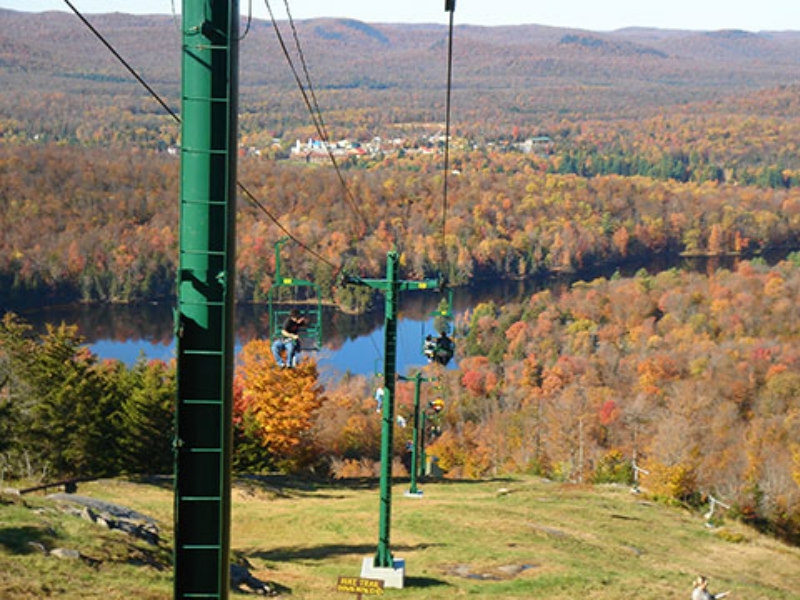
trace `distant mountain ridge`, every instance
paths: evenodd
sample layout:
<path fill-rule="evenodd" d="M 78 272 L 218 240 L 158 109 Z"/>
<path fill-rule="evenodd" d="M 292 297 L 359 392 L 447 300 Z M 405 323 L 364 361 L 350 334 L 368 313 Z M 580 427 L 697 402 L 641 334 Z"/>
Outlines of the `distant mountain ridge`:
<path fill-rule="evenodd" d="M 585 35 L 567 34 L 560 39 L 560 44 L 577 46 L 593 50 L 599 50 L 608 52 L 612 54 L 633 55 L 650 55 L 662 58 L 667 58 L 668 54 L 660 50 L 651 47 L 629 42 L 612 42 L 595 36 Z"/>
<path fill-rule="evenodd" d="M 711 100 L 800 81 L 800 32 L 689 31 L 629 28 L 606 32 L 532 25 L 490 27 L 463 25 L 455 27 L 454 99 L 460 115 L 483 121 L 488 110 L 501 120 L 513 113 L 593 112 L 654 110 L 662 105 Z M 376 118 L 430 120 L 439 114 L 444 83 L 447 29 L 444 25 L 367 23 L 345 18 L 317 18 L 295 22 L 316 89 L 341 92 L 325 98 L 325 107 L 334 110 L 367 110 L 376 113 Z M 117 61 L 72 14 L 58 12 L 28 13 L 0 9 L 0 95 L 59 90 L 67 94 L 131 93 L 133 81 Z M 177 104 L 180 82 L 180 26 L 171 15 L 131 15 L 117 13 L 88 15 L 91 22 L 143 76 Z M 295 84 L 269 22 L 255 19 L 240 48 L 241 105 L 288 102 Z M 286 21 L 279 24 L 294 54 L 291 32 Z M 404 116 L 382 116 L 396 105 L 404 108 Z M 101 82 L 103 87 L 87 88 L 87 82 Z"/>
<path fill-rule="evenodd" d="M 525 54 L 543 57 L 557 57 L 566 45 L 595 50 L 601 53 L 611 50 L 625 54 L 662 58 L 666 56 L 695 60 L 728 60 L 757 53 L 781 64 L 788 64 L 800 58 L 800 32 L 752 32 L 728 30 L 698 32 L 647 28 L 628 28 L 607 32 L 529 25 L 487 27 L 464 25 L 456 27 L 456 49 L 462 57 L 470 57 L 459 68 L 468 72 L 473 61 L 479 65 L 491 60 L 492 55 L 471 52 L 472 45 L 500 50 L 525 48 Z M 338 58 L 352 46 L 379 45 L 382 49 L 379 59 L 437 47 L 447 32 L 442 25 L 371 24 L 352 19 L 336 18 L 316 18 L 295 22 L 301 41 L 317 60 L 326 61 L 326 54 Z M 108 62 L 88 44 L 92 36 L 71 14 L 58 12 L 28 13 L 0 9 L 0 39 L 5 44 L 24 44 L 33 49 L 49 50 L 56 69 L 73 55 L 79 59 L 92 58 L 102 63 Z M 165 47 L 163 40 L 179 43 L 178 25 L 169 14 L 145 16 L 111 13 L 92 15 L 88 17 L 112 42 L 125 43 L 125 51 L 136 56 L 160 53 Z M 249 38 L 243 41 L 241 51 L 246 60 L 259 52 L 252 42 L 274 43 L 270 22 L 254 19 Z M 167 57 L 165 61 L 177 75 L 177 56 Z M 18 64 L 24 64 L 26 57 L 19 57 Z M 284 21 L 280 27 L 289 29 Z"/>
<path fill-rule="evenodd" d="M 376 41 L 382 44 L 390 44 L 389 39 L 379 30 L 365 23 L 356 20 L 348 19 L 338 19 L 330 22 L 318 25 L 314 28 L 314 32 L 323 39 L 343 41 L 350 41 L 356 43 L 361 43 L 364 41 Z M 352 32 L 356 32 L 356 36 L 352 35 Z"/>

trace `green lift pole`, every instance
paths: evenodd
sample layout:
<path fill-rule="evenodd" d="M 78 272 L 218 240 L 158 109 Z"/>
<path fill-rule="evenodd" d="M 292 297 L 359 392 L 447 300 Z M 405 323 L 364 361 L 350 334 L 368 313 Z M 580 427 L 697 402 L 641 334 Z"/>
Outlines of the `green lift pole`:
<path fill-rule="evenodd" d="M 236 171 L 239 0 L 184 0 L 182 16 L 182 107 L 180 206 L 180 253 L 176 323 L 177 370 L 178 386 L 176 413 L 175 464 L 175 498 L 174 599 L 227 599 L 229 584 L 231 419 L 232 410 Z"/>
<path fill-rule="evenodd" d="M 288 242 L 290 238 L 287 236 L 281 238 L 274 244 L 275 258 L 275 281 L 280 282 L 282 278 L 281 272 L 281 268 L 280 251 L 281 246 Z"/>
<path fill-rule="evenodd" d="M 425 475 L 426 461 L 425 434 L 427 415 L 426 411 L 421 411 L 420 436 L 420 455 L 419 474 L 419 478 L 423 479 Z"/>
<path fill-rule="evenodd" d="M 415 385 L 413 428 L 413 441 L 410 480 L 410 487 L 407 493 L 410 496 L 419 496 L 423 493 L 417 489 L 417 481 L 419 466 L 418 460 L 420 445 L 420 439 L 421 413 L 424 420 L 424 414 L 420 410 L 420 390 L 422 382 L 431 382 L 436 380 L 436 378 L 423 378 L 421 372 L 417 372 L 414 377 L 409 377 L 399 376 L 399 379 L 406 381 L 414 381 Z"/>
<path fill-rule="evenodd" d="M 348 283 L 367 286 L 385 292 L 385 306 L 384 387 L 386 391 L 382 411 L 380 502 L 379 543 L 373 565 L 379 568 L 392 568 L 394 564 L 390 549 L 391 492 L 392 478 L 391 474 L 392 460 L 394 413 L 397 331 L 397 309 L 399 292 L 407 290 L 432 289 L 438 287 L 439 281 L 434 279 L 417 282 L 398 280 L 398 256 L 396 251 L 390 251 L 387 255 L 386 279 L 381 280 L 352 277 L 347 278 Z"/>

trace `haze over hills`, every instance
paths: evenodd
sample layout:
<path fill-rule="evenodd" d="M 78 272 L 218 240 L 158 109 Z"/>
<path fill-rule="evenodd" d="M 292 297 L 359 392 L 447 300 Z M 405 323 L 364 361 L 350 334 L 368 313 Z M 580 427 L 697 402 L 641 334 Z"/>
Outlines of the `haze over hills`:
<path fill-rule="evenodd" d="M 540 119 L 546 115 L 574 113 L 636 117 L 662 106 L 742 94 L 800 80 L 800 32 L 748 32 L 733 30 L 702 32 L 632 28 L 604 33 L 533 25 L 492 27 L 462 26 L 456 27 L 454 104 L 461 122 L 507 123 L 519 118 Z M 370 111 L 376 121 L 440 120 L 445 75 L 446 27 L 439 25 L 370 24 L 348 19 L 314 19 L 297 22 L 297 29 L 315 86 L 320 90 L 323 109 Z M 37 14 L 0 10 L 0 76 L 5 112 L 21 111 L 20 101 L 32 93 L 62 92 L 82 95 L 81 103 L 103 102 L 103 95 L 140 94 L 138 86 L 116 60 L 72 14 L 52 12 Z M 138 71 L 176 106 L 179 89 L 179 24 L 170 16 L 136 16 L 116 13 L 90 16 L 91 21 Z M 267 120 L 271 128 L 290 119 L 305 119 L 294 82 L 269 21 L 255 20 L 241 47 L 241 109 L 280 112 Z M 286 22 L 280 23 L 289 44 L 292 35 Z"/>

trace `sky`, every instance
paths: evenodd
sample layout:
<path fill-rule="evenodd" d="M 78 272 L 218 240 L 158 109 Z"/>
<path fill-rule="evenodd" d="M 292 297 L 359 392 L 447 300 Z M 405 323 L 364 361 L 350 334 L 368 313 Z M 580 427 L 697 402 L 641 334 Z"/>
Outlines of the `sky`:
<path fill-rule="evenodd" d="M 592 0 L 456 0 L 456 24 L 491 25 L 536 24 L 604 31 L 633 26 L 697 30 L 742 29 L 749 31 L 772 30 L 800 30 L 800 1 L 791 0 Z M 346 17 L 369 22 L 447 23 L 443 0 L 289 0 L 294 19 L 321 17 Z M 181 0 L 71 0 L 80 11 L 88 14 L 102 12 L 122 12 L 142 14 L 171 14 L 173 1 L 179 12 Z M 0 8 L 34 12 L 50 10 L 69 11 L 63 0 L 0 0 Z M 265 0 L 252 0 L 253 16 L 266 19 Z M 283 0 L 271 0 L 273 10 L 280 20 L 285 14 Z M 243 14 L 248 12 L 248 0 L 239 0 Z"/>

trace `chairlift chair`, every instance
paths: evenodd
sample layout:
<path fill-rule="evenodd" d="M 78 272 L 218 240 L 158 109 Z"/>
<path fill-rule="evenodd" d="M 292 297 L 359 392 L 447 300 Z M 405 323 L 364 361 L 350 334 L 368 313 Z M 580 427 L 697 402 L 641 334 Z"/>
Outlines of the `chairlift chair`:
<path fill-rule="evenodd" d="M 444 366 L 448 364 L 454 355 L 455 349 L 455 344 L 452 338 L 445 336 L 451 332 L 452 323 L 454 319 L 452 311 L 452 289 L 448 289 L 448 296 L 446 302 L 443 298 L 438 308 L 427 315 L 434 318 L 434 328 L 439 335 L 435 338 L 430 334 L 425 335 L 425 326 L 423 321 L 422 328 L 422 352 L 430 362 L 436 362 Z"/>
<path fill-rule="evenodd" d="M 281 332 L 284 324 L 294 309 L 307 321 L 299 332 L 300 338 L 300 350 L 309 351 L 319 351 L 322 347 L 322 296 L 320 286 L 314 282 L 282 276 L 280 266 L 280 246 L 290 238 L 282 238 L 275 243 L 276 277 L 275 283 L 268 290 L 268 302 L 270 339 L 274 341 L 282 337 Z"/>

